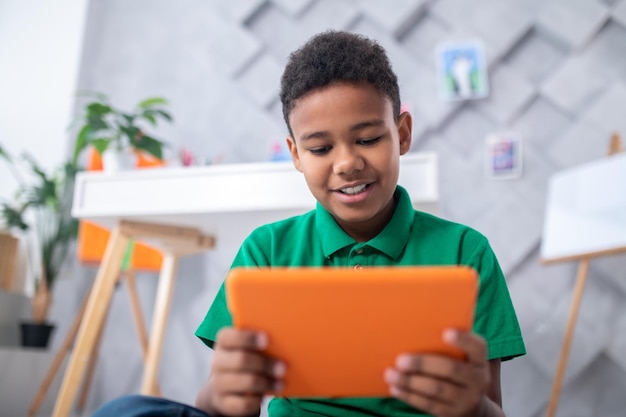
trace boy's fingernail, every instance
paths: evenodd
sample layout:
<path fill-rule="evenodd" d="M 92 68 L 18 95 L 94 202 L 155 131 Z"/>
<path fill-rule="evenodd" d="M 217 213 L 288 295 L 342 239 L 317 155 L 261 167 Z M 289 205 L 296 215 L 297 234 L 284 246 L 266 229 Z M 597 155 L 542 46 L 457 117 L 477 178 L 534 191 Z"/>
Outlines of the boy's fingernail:
<path fill-rule="evenodd" d="M 452 329 L 446 329 L 443 334 L 443 338 L 445 342 L 450 343 L 455 343 L 457 340 L 458 335 L 456 330 Z"/>
<path fill-rule="evenodd" d="M 282 362 L 275 362 L 273 366 L 272 375 L 277 378 L 280 378 L 284 376 L 286 372 L 286 365 Z"/>
<path fill-rule="evenodd" d="M 406 355 L 401 355 L 397 358 L 396 362 L 396 366 L 402 370 L 406 370 L 410 368 L 412 363 L 412 360 L 410 356 Z"/>
<path fill-rule="evenodd" d="M 267 335 L 263 333 L 257 333 L 256 340 L 256 344 L 257 348 L 261 349 L 261 350 L 266 348 L 267 347 L 269 342 L 268 339 Z"/>
<path fill-rule="evenodd" d="M 387 368 L 384 372 L 384 377 L 385 381 L 389 384 L 394 384 L 398 382 L 399 377 L 399 373 L 393 369 L 391 368 Z"/>

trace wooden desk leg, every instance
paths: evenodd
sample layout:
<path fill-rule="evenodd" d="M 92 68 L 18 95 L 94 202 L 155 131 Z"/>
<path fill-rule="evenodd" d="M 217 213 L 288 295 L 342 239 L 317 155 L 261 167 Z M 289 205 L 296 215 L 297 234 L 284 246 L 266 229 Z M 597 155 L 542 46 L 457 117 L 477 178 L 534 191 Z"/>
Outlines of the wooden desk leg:
<path fill-rule="evenodd" d="M 86 366 L 90 359 L 96 339 L 104 320 L 118 276 L 129 238 L 122 234 L 117 225 L 111 233 L 103 259 L 88 299 L 87 308 L 79 330 L 77 339 L 53 412 L 53 417 L 66 417 L 70 414 L 73 403 Z"/>
<path fill-rule="evenodd" d="M 554 380 L 548 408 L 546 416 L 551 417 L 555 416 L 558 404 L 562 381 L 564 374 L 572 340 L 576 324 L 577 316 L 585 285 L 589 263 L 589 258 L 581 259 L 576 280 L 576 284 L 569 317 L 566 333 L 561 352 L 556 375 Z"/>
<path fill-rule="evenodd" d="M 160 358 L 163 338 L 166 328 L 169 311 L 172 297 L 175 278 L 175 271 L 177 263 L 177 257 L 169 252 L 164 255 L 159 281 L 154 309 L 152 326 L 149 347 L 145 365 L 141 393 L 145 395 L 156 395 L 154 388 L 157 382 Z"/>
<path fill-rule="evenodd" d="M 77 410 L 82 413 L 85 407 L 95 371 L 96 366 L 103 333 L 104 331 L 105 325 L 103 324 L 98 331 L 96 339 L 88 365 L 87 373 L 83 380 L 81 391 L 77 405 Z M 106 323 L 106 319 L 108 316 L 110 309 L 110 302 L 106 309 L 103 322 Z M 116 284 L 119 282 L 120 278 L 118 277 Z"/>
<path fill-rule="evenodd" d="M 145 366 L 147 360 L 148 350 L 148 335 L 147 335 L 145 323 L 141 309 L 141 306 L 135 283 L 134 273 L 131 269 L 126 272 L 126 280 L 133 313 L 142 351 L 142 354 Z M 153 392 L 155 396 L 161 396 L 160 390 L 156 382 Z"/>

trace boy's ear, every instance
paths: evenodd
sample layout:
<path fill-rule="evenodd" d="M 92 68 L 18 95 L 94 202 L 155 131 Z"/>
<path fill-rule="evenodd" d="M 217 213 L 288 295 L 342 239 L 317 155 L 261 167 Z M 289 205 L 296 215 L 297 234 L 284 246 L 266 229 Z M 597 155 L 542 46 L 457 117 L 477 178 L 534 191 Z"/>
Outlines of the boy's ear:
<path fill-rule="evenodd" d="M 398 123 L 398 129 L 400 149 L 400 155 L 406 154 L 410 149 L 412 141 L 412 115 L 408 112 L 404 112 L 399 116 Z"/>
<path fill-rule="evenodd" d="M 294 166 L 298 171 L 302 172 L 301 166 L 300 164 L 300 160 L 296 144 L 294 138 L 290 136 L 287 136 L 286 140 L 289 151 L 291 153 L 292 159 Z"/>

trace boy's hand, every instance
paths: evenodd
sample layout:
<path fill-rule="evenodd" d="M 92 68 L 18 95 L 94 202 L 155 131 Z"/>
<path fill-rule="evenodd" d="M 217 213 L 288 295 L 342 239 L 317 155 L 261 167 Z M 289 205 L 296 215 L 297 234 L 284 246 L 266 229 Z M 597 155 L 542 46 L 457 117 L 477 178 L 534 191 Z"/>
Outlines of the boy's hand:
<path fill-rule="evenodd" d="M 282 378 L 285 372 L 284 364 L 262 354 L 268 343 L 267 336 L 261 333 L 239 330 L 232 328 L 224 328 L 217 334 L 212 364 L 212 372 L 209 383 L 211 387 L 211 405 L 219 415 L 242 416 L 254 414 L 258 415 L 264 394 L 271 391 L 276 392 L 282 389 Z"/>
<path fill-rule="evenodd" d="M 454 417 L 477 416 L 489 387 L 490 381 L 490 368 L 487 359 L 487 347 L 483 338 L 470 332 L 461 332 L 448 329 L 444 334 L 444 340 L 467 353 L 467 361 L 459 360 L 443 356 L 423 354 L 403 354 L 398 357 L 394 368 L 386 369 L 384 377 L 389 386 L 391 395 L 425 412 L 440 417 Z"/>

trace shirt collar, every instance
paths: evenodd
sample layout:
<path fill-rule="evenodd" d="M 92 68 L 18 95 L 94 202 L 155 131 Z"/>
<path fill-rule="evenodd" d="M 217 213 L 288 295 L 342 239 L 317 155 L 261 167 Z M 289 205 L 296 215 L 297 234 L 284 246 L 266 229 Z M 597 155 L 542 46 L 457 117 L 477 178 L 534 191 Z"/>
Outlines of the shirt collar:
<path fill-rule="evenodd" d="M 396 190 L 393 197 L 397 202 L 395 211 L 390 221 L 380 233 L 369 241 L 365 243 L 394 259 L 398 257 L 402 252 L 408 240 L 410 231 L 410 226 L 413 222 L 415 212 L 413 208 L 407 191 L 402 186 L 397 186 Z M 345 232 L 337 223 L 330 213 L 318 202 L 316 206 L 316 228 L 322 244 L 324 256 L 329 257 L 339 250 L 356 243 L 356 241 Z"/>

